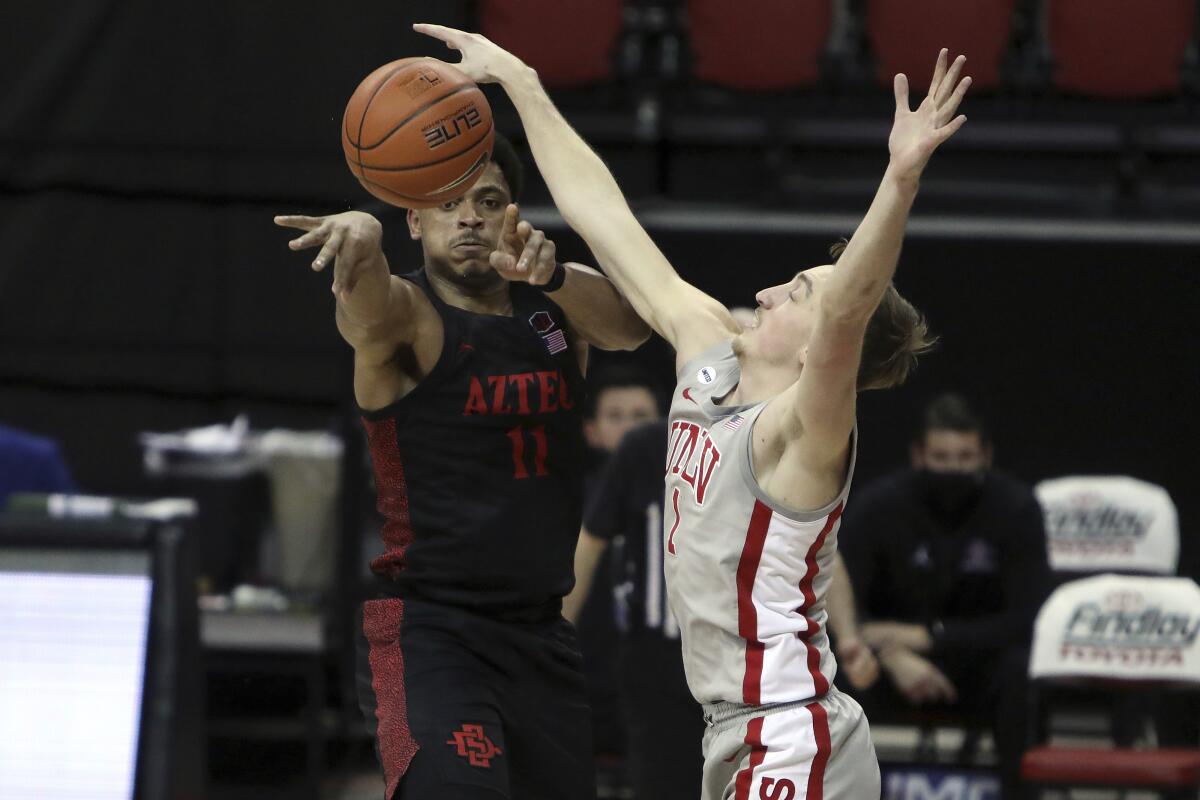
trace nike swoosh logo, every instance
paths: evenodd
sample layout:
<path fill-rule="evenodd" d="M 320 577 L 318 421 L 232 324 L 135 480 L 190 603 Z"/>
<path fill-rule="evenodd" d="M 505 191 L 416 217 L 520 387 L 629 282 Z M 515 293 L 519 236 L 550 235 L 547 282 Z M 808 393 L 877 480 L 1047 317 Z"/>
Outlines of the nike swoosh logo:
<path fill-rule="evenodd" d="M 691 396 L 690 392 L 690 388 L 685 388 L 682 393 L 682 396 L 686 399 L 698 404 L 698 402 Z"/>

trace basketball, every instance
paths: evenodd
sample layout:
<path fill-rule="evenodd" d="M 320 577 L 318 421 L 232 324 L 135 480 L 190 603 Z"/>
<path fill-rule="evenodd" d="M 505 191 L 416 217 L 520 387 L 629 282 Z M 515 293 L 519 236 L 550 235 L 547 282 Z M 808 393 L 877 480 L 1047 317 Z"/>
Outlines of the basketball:
<path fill-rule="evenodd" d="M 446 63 L 430 58 L 406 58 L 383 65 L 365 78 L 347 103 L 342 126 L 342 141 L 346 159 L 353 174 L 368 192 L 387 203 L 406 208 L 429 208 L 464 193 L 478 179 L 490 160 L 494 138 L 494 125 L 489 104 L 478 86 L 461 72 Z"/>

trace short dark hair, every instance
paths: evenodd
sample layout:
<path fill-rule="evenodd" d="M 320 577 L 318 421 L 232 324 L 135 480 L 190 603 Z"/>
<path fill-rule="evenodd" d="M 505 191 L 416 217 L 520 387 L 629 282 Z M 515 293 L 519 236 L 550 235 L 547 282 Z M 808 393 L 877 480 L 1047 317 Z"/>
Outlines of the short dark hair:
<path fill-rule="evenodd" d="M 879 304 L 869 320 L 865 334 L 857 380 L 858 391 L 898 386 L 904 383 L 909 373 L 916 365 L 918 356 L 925 354 L 936 344 L 937 338 L 930 333 L 925 317 L 889 283 Z M 830 254 L 835 265 L 849 243 L 843 239 L 830 247 Z"/>
<path fill-rule="evenodd" d="M 498 166 L 508 185 L 512 202 L 520 202 L 524 186 L 524 167 L 514 147 L 508 138 L 496 131 L 490 160 Z"/>
<path fill-rule="evenodd" d="M 926 405 L 922 419 L 922 423 L 918 439 L 923 440 L 928 433 L 935 431 L 950 431 L 960 433 L 978 433 L 982 442 L 986 444 L 990 441 L 986 423 L 962 395 L 948 391 L 936 397 Z"/>
<path fill-rule="evenodd" d="M 656 408 L 661 412 L 663 403 L 658 384 L 644 371 L 637 366 L 625 364 L 612 364 L 597 369 L 591 372 L 587 378 L 588 394 L 584 410 L 586 419 L 595 419 L 600 396 L 609 389 L 628 388 L 644 388 L 650 393 L 654 400 Z"/>

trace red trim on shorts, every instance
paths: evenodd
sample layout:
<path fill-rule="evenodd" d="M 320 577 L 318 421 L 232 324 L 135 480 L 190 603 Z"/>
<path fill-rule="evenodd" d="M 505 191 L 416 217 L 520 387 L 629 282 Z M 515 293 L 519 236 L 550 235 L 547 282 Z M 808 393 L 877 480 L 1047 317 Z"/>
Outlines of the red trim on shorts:
<path fill-rule="evenodd" d="M 816 602 L 813 586 L 814 581 L 819 572 L 817 557 L 824 545 L 827 537 L 842 514 L 844 504 L 839 503 L 827 518 L 825 524 L 809 549 L 805 559 L 806 571 L 798 586 L 804 599 L 804 605 L 798 610 L 806 617 L 807 629 L 799 635 L 807 650 L 807 666 L 814 684 L 814 695 L 820 697 L 829 691 L 829 680 L 820 671 L 820 652 L 809 640 L 821 631 L 816 622 L 807 616 L 807 612 Z"/>
<path fill-rule="evenodd" d="M 812 715 L 814 732 L 817 749 L 811 765 L 807 790 L 806 800 L 822 800 L 825 768 L 831 753 L 831 741 L 827 713 L 819 703 L 811 703 L 805 707 Z"/>
<path fill-rule="evenodd" d="M 756 499 L 736 573 L 738 620 L 739 635 L 746 641 L 745 660 L 745 669 L 743 681 L 743 702 L 750 705 L 759 705 L 761 701 L 761 682 L 764 653 L 764 645 L 757 637 L 757 614 L 753 600 L 752 591 L 765 543 L 766 535 L 773 513 L 770 508 Z"/>
<path fill-rule="evenodd" d="M 377 509 L 385 520 L 381 533 L 386 552 L 371 561 L 371 572 L 395 579 L 405 565 L 405 552 L 413 537 L 405 472 L 399 450 L 395 419 L 391 418 L 375 421 L 364 418 L 363 423 L 366 430 L 377 487 Z"/>
<path fill-rule="evenodd" d="M 370 645 L 368 658 L 370 667 L 372 688 L 376 696 L 377 738 L 386 784 L 386 797 L 392 797 L 419 747 L 412 735 L 408 722 L 404 662 L 400 641 L 404 609 L 402 600 L 395 598 L 366 601 L 363 608 L 363 631 Z"/>
<path fill-rule="evenodd" d="M 757 717 L 749 721 L 744 743 L 751 748 L 749 765 L 737 774 L 735 786 L 735 800 L 749 800 L 749 794 L 753 779 L 753 772 L 764 761 L 767 750 L 761 740 L 764 717 Z"/>

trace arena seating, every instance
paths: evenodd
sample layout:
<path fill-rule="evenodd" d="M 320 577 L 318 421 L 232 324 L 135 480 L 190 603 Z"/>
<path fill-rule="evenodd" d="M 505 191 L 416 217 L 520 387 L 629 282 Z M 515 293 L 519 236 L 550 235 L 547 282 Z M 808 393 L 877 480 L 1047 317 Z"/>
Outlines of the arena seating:
<path fill-rule="evenodd" d="M 914 91 L 927 89 L 931 75 L 931 55 L 943 47 L 949 47 L 952 55 L 960 53 L 967 55 L 973 93 L 997 88 L 1001 81 L 1001 66 L 1009 43 L 1016 0 L 977 0 L 968 4 L 955 0 L 923 0 L 916 2 L 901 0 L 869 0 L 866 9 L 866 29 L 875 59 L 875 78 L 882 86 L 890 87 L 895 73 L 905 73 Z"/>
<path fill-rule="evenodd" d="M 754 4 L 754 13 L 743 13 L 724 0 L 687 0 L 689 42 L 693 57 L 692 77 L 700 82 L 743 91 L 769 91 L 813 86 L 820 77 L 821 57 L 825 49 L 832 22 L 833 11 L 831 0 L 761 0 Z"/>
<path fill-rule="evenodd" d="M 1191 0 L 1161 0 L 1157 2 L 1132 4 L 1122 0 L 1046 0 L 1049 44 L 1055 64 L 1053 84 L 1061 90 L 1099 98 L 1141 98 L 1171 95 L 1179 91 L 1185 52 L 1194 35 L 1196 4 Z"/>
<path fill-rule="evenodd" d="M 623 6 L 622 0 L 523 0 L 519 4 L 503 0 L 483 0 L 478 7 L 479 30 L 486 36 L 519 56 L 537 71 L 544 84 L 551 89 L 575 87 L 606 82 L 615 78 L 615 52 L 620 38 Z"/>

